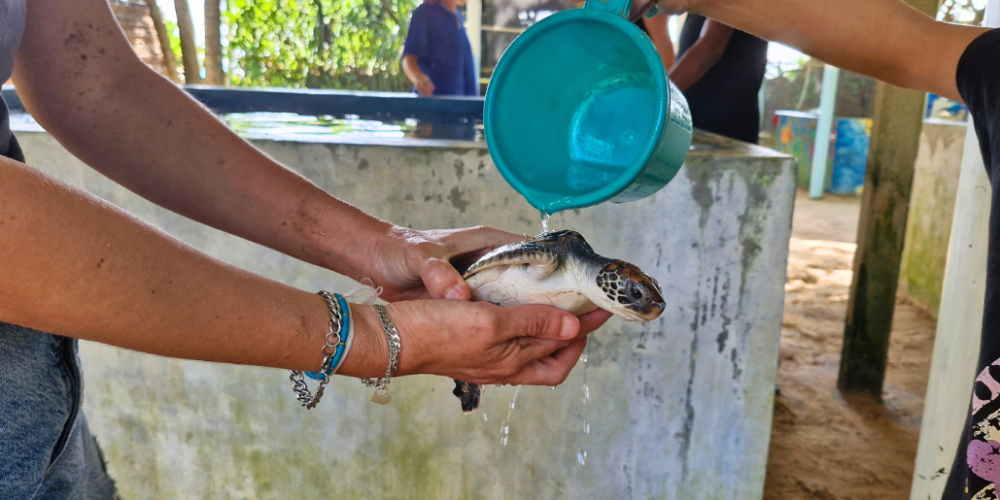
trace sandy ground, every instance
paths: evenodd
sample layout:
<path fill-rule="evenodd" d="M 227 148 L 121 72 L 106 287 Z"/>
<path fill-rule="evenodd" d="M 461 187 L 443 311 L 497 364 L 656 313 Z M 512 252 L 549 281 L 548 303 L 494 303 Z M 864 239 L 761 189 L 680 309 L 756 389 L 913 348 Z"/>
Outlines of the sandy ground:
<path fill-rule="evenodd" d="M 869 500 L 908 499 L 934 335 L 935 320 L 918 307 L 897 300 L 883 400 L 882 404 L 862 397 L 841 395 L 836 386 L 848 291 L 851 279 L 859 199 L 829 197 L 816 203 L 800 191 L 796 204 L 789 261 L 778 380 L 780 393 L 776 398 L 771 447 L 764 497 L 768 500 L 815 499 L 864 499 Z"/>

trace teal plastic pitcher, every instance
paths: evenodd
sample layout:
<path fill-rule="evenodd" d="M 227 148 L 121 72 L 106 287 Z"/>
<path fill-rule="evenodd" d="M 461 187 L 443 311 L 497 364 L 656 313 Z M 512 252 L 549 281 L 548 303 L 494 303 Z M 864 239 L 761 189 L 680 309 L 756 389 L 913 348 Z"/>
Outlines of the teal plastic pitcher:
<path fill-rule="evenodd" d="M 685 98 L 668 79 L 654 45 L 644 33 L 626 19 L 632 0 L 588 0 L 585 8 L 560 12 L 535 23 L 509 46 L 494 71 L 485 99 L 484 126 L 490 154 L 505 180 L 544 214 L 594 205 L 605 201 L 626 202 L 649 196 L 665 186 L 678 172 L 690 147 L 692 131 L 690 115 Z"/>

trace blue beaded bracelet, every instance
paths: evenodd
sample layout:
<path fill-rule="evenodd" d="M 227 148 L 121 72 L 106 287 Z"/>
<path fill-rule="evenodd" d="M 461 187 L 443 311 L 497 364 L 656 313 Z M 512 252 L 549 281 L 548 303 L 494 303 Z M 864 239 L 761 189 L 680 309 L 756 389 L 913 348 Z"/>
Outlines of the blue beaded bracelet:
<path fill-rule="evenodd" d="M 332 375 L 339 366 L 342 360 L 348 341 L 350 330 L 350 310 L 347 302 L 343 296 L 335 293 L 334 295 L 340 306 L 342 316 L 340 336 L 341 340 L 337 347 L 335 355 L 332 359 L 329 367 L 325 373 L 313 372 L 305 372 L 306 376 L 314 380 L 321 380 Z"/>

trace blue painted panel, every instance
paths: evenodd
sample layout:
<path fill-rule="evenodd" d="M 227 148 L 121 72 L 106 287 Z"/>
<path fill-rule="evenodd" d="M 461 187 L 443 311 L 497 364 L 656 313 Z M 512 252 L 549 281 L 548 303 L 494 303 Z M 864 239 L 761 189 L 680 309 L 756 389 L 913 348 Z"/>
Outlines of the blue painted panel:
<path fill-rule="evenodd" d="M 832 181 L 828 191 L 839 194 L 858 194 L 863 187 L 869 147 L 871 120 L 862 118 L 842 118 L 837 120 L 835 151 L 833 158 L 833 164 Z"/>

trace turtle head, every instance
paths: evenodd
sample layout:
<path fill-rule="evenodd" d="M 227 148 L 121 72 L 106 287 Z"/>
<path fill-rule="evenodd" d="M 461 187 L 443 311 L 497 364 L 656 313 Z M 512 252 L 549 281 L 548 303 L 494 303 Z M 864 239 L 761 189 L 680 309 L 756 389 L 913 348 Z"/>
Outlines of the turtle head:
<path fill-rule="evenodd" d="M 665 304 L 660 287 L 656 280 L 641 271 L 638 267 L 620 260 L 614 260 L 607 264 L 597 273 L 596 284 L 599 289 L 595 303 L 602 308 L 631 321 L 650 321 L 659 317 L 665 308 Z"/>

